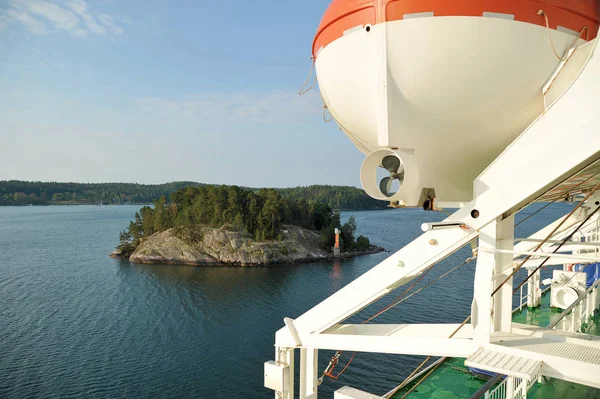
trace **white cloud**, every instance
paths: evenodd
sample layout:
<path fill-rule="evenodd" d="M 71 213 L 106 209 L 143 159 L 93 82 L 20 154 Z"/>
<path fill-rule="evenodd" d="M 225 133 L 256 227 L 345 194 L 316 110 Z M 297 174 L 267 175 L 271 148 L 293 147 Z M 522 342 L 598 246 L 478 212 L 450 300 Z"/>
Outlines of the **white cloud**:
<path fill-rule="evenodd" d="M 29 30 L 33 33 L 41 35 L 47 33 L 47 29 L 45 24 L 27 12 L 17 9 L 11 9 L 6 12 L 9 17 L 11 17 L 20 22 Z"/>
<path fill-rule="evenodd" d="M 88 10 L 88 6 L 86 2 L 82 0 L 71 0 L 67 3 L 69 8 L 75 12 L 84 22 L 85 26 L 92 32 L 101 35 L 107 35 L 107 29 L 97 23 L 94 17 L 89 14 Z"/>
<path fill-rule="evenodd" d="M 170 100 L 152 97 L 143 98 L 136 100 L 138 107 L 143 110 L 152 112 L 161 118 L 182 122 L 200 123 L 204 122 L 225 121 L 272 123 L 288 122 L 317 115 L 321 112 L 323 103 L 319 96 L 318 91 L 314 90 L 301 97 L 294 93 L 282 91 L 262 92 L 251 92 L 231 94 L 211 94 L 192 96 L 178 100 Z"/>
<path fill-rule="evenodd" d="M 44 0 L 10 0 L 9 9 L 4 13 L 15 22 L 19 22 L 34 34 L 41 35 L 46 34 L 53 29 L 65 30 L 75 36 L 83 36 L 94 35 L 105 36 L 110 33 L 119 34 L 124 33 L 123 29 L 116 24 L 113 18 L 105 14 L 97 16 L 90 12 L 88 5 L 84 0 L 71 0 L 55 3 Z"/>
<path fill-rule="evenodd" d="M 98 16 L 98 18 L 103 24 L 114 32 L 114 33 L 119 35 L 124 33 L 124 30 L 120 27 L 115 24 L 113 18 L 105 14 L 103 14 Z"/>

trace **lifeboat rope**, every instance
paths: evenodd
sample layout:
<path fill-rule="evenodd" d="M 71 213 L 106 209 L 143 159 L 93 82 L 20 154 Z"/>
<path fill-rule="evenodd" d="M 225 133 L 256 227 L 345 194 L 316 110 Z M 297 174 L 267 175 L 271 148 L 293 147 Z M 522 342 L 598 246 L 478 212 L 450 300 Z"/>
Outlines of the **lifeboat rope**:
<path fill-rule="evenodd" d="M 307 86 L 311 78 L 315 68 L 315 58 L 316 57 L 312 56 L 310 58 L 312 62 L 311 61 L 311 66 L 308 77 L 307 78 L 301 88 L 299 92 L 299 96 L 302 96 L 307 93 L 316 85 L 317 81 L 316 75 L 314 81 L 307 89 Z"/>
<path fill-rule="evenodd" d="M 323 119 L 325 123 L 329 123 L 330 121 L 334 119 L 332 114 L 331 113 L 328 109 L 327 105 L 325 103 L 323 106 Z M 328 118 L 326 117 L 326 113 L 328 110 L 331 116 L 332 117 Z"/>
<path fill-rule="evenodd" d="M 558 53 L 555 46 L 551 35 L 548 16 L 543 10 L 539 10 L 537 13 L 538 16 L 543 16 L 545 19 L 545 23 L 550 43 L 553 51 L 558 60 L 562 62 L 568 60 L 568 54 L 571 49 L 575 48 L 575 45 L 580 38 L 583 33 L 586 32 L 586 41 L 589 41 L 589 31 L 587 26 L 584 26 L 569 48 L 562 57 Z"/>

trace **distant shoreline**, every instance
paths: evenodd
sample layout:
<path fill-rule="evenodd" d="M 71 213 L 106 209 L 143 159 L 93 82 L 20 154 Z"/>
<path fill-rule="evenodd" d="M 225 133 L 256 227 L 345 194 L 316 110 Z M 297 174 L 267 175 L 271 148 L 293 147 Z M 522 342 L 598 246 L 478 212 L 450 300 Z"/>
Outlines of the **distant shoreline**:
<path fill-rule="evenodd" d="M 71 206 L 75 205 L 80 206 L 117 206 L 130 205 L 149 206 L 153 204 L 151 202 L 139 203 L 127 203 L 105 204 L 100 205 L 93 203 L 82 203 L 78 202 L 76 203 L 58 203 L 36 204 L 0 204 L 0 207 L 26 207 L 33 206 L 37 207 L 50 206 Z"/>
<path fill-rule="evenodd" d="M 94 203 L 59 203 L 37 204 L 0 204 L 0 207 L 27 207 L 31 206 L 34 207 L 57 206 L 75 206 L 73 205 L 82 206 L 123 206 L 127 205 L 132 206 L 151 206 L 153 205 L 150 201 L 145 203 L 129 203 L 106 204 L 99 205 Z M 395 209 L 396 208 L 387 207 L 389 208 L 356 209 L 336 209 L 337 211 L 344 212 L 353 212 L 376 211 L 383 211 Z"/>
<path fill-rule="evenodd" d="M 285 199 L 292 200 L 300 200 L 317 203 L 325 203 L 333 208 L 338 207 L 342 210 L 370 210 L 387 208 L 388 202 L 375 199 L 367 195 L 365 191 L 358 187 L 350 186 L 316 185 L 281 188 L 255 188 L 221 184 L 208 184 L 186 181 L 169 182 L 162 184 L 147 185 L 134 183 L 72 183 L 6 180 L 0 180 L 0 206 L 61 205 L 127 204 L 145 206 L 164 197 L 168 203 L 173 193 L 183 189 L 187 190 L 192 193 L 202 188 L 212 190 L 246 190 L 257 194 L 264 190 L 274 190 Z"/>

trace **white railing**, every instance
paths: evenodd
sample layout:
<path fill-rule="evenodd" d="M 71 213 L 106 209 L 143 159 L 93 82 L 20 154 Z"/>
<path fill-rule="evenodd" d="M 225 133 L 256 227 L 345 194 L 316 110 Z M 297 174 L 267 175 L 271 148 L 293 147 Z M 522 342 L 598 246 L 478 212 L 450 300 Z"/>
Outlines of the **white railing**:
<path fill-rule="evenodd" d="M 504 379 L 502 383 L 500 383 L 497 387 L 490 391 L 486 392 L 484 398 L 487 399 L 505 399 L 506 397 L 506 380 L 508 379 Z"/>
<path fill-rule="evenodd" d="M 486 399 L 526 399 L 528 390 L 533 386 L 538 377 L 535 376 L 531 379 L 524 379 L 516 377 L 508 376 L 495 388 L 487 392 L 484 397 Z"/>
<path fill-rule="evenodd" d="M 577 300 L 560 314 L 548 327 L 551 328 L 571 332 L 582 332 L 583 328 L 589 323 L 590 319 L 594 316 L 595 312 L 600 306 L 600 280 L 598 280 L 588 288 L 584 294 L 580 296 Z"/>
<path fill-rule="evenodd" d="M 523 309 L 528 304 L 529 298 L 529 294 L 527 294 L 528 290 L 529 282 L 527 282 L 521 286 L 520 289 L 519 305 L 518 306 L 519 311 Z M 523 294 L 525 289 L 525 295 Z"/>

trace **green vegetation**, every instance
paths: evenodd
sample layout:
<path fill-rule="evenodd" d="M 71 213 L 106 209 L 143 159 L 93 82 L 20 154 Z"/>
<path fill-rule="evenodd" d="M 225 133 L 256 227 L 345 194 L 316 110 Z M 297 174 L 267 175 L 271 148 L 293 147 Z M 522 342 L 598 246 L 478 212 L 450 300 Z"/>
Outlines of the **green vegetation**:
<path fill-rule="evenodd" d="M 206 186 L 205 184 L 192 182 L 177 182 L 155 185 L 147 185 L 127 183 L 111 183 L 91 184 L 44 182 L 4 181 L 0 181 L 0 205 L 19 205 L 76 204 L 123 204 L 127 203 L 140 204 L 151 204 L 162 196 L 169 198 L 175 191 L 189 186 L 196 187 Z M 312 186 L 278 189 L 274 189 L 284 198 L 298 201 L 302 200 L 328 204 L 332 209 L 349 210 L 383 209 L 387 208 L 387 202 L 376 200 L 370 197 L 362 190 L 356 187 L 342 186 L 314 185 Z M 257 193 L 262 189 L 247 188 L 247 190 Z"/>
<path fill-rule="evenodd" d="M 281 189 L 276 189 L 284 198 L 288 198 L 296 200 L 311 200 L 317 202 L 329 204 L 333 209 L 344 210 L 362 210 L 383 209 L 387 208 L 388 202 L 374 199 L 366 194 L 363 190 L 355 187 L 347 186 L 315 185 L 310 186 L 305 186 Z"/>
<path fill-rule="evenodd" d="M 202 186 L 182 188 L 172 193 L 170 203 L 164 195 L 154 202 L 154 207 L 145 206 L 136 213 L 134 221 L 130 222 L 129 228 L 120 234 L 120 241 L 117 249 L 125 256 L 130 255 L 144 238 L 161 231 L 174 227 L 185 231 L 187 237 L 191 237 L 192 241 L 201 239 L 198 235 L 201 227 L 207 226 L 219 228 L 224 226 L 228 229 L 247 232 L 259 241 L 282 239 L 282 225 L 294 225 L 320 232 L 322 249 L 330 250 L 334 243 L 335 235 L 335 228 L 341 229 L 340 243 L 342 252 L 362 250 L 371 247 L 368 238 L 361 236 L 355 239 L 356 224 L 352 216 L 342 227 L 339 212 L 334 212 L 329 204 L 321 202 L 287 198 L 274 189 L 261 189 L 257 191 L 245 189 L 235 186 Z"/>
<path fill-rule="evenodd" d="M 0 181 L 0 205 L 26 205 L 31 204 L 36 205 L 59 204 L 94 204 L 102 202 L 104 204 L 147 203 L 151 203 L 162 196 L 168 196 L 179 188 L 190 186 L 200 186 L 200 183 L 188 182 L 175 182 L 157 185 L 147 185 L 124 183 L 106 183 L 92 184 L 70 183 L 44 182 L 4 181 Z"/>

